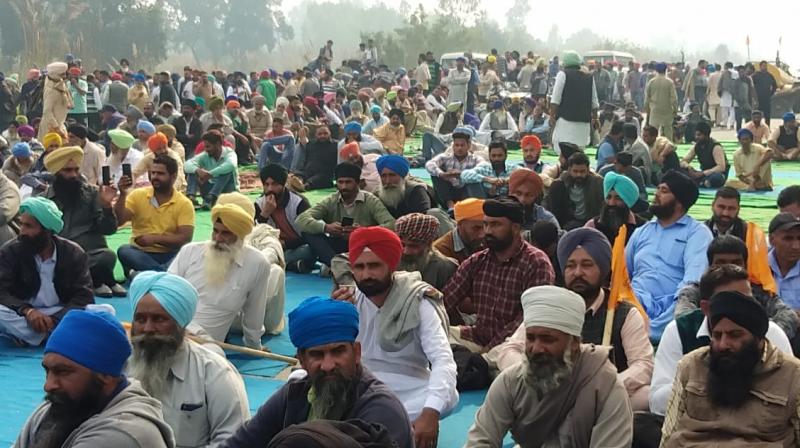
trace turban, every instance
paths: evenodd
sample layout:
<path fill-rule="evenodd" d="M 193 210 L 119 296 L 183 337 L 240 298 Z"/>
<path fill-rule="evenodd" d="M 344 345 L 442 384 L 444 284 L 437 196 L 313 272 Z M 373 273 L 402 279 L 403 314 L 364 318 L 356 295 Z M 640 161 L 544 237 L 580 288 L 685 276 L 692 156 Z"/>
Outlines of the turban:
<path fill-rule="evenodd" d="M 371 114 L 375 114 L 378 113 L 378 114 L 382 113 L 382 109 L 380 106 L 376 105 L 372 105 L 370 108 L 370 112 Z"/>
<path fill-rule="evenodd" d="M 67 63 L 61 62 L 54 62 L 47 65 L 46 68 L 48 75 L 54 75 L 58 77 L 62 76 L 67 71 L 68 67 Z"/>
<path fill-rule="evenodd" d="M 265 79 L 270 77 L 271 76 L 269 71 L 267 70 L 262 70 L 259 75 L 260 80 L 261 79 Z"/>
<path fill-rule="evenodd" d="M 83 149 L 76 146 L 69 147 L 63 147 L 57 149 L 45 156 L 44 163 L 46 169 L 51 173 L 56 173 L 59 171 L 71 160 L 75 161 L 79 165 L 82 163 L 84 154 Z"/>
<path fill-rule="evenodd" d="M 335 101 L 336 97 L 336 93 L 334 92 L 328 92 L 324 94 L 323 99 L 324 104 L 329 104 Z"/>
<path fill-rule="evenodd" d="M 469 198 L 458 202 L 454 206 L 454 214 L 456 222 L 460 222 L 464 220 L 483 220 L 485 215 L 483 210 L 484 200 L 475 198 Z"/>
<path fill-rule="evenodd" d="M 657 72 L 662 73 L 666 72 L 667 66 L 667 64 L 662 62 L 655 64 L 655 67 L 654 67 Z"/>
<path fill-rule="evenodd" d="M 698 187 L 688 176 L 680 172 L 672 170 L 663 175 L 662 183 L 665 183 L 669 188 L 671 192 L 687 211 L 695 204 L 699 195 Z"/>
<path fill-rule="evenodd" d="M 39 79 L 41 74 L 39 69 L 30 69 L 27 73 L 27 78 L 29 81 Z"/>
<path fill-rule="evenodd" d="M 12 155 L 16 157 L 30 157 L 32 154 L 30 146 L 28 143 L 20 141 L 13 145 L 12 150 Z"/>
<path fill-rule="evenodd" d="M 226 104 L 226 108 L 229 109 L 237 109 L 241 107 L 241 105 L 238 100 L 229 100 Z"/>
<path fill-rule="evenodd" d="M 113 129 L 108 131 L 108 134 L 111 141 L 115 146 L 121 149 L 127 149 L 131 147 L 136 140 L 134 136 L 122 129 Z"/>
<path fill-rule="evenodd" d="M 144 75 L 139 73 L 138 73 L 134 75 L 133 78 L 135 82 L 139 82 L 144 83 L 146 79 Z"/>
<path fill-rule="evenodd" d="M 67 127 L 67 132 L 81 139 L 86 139 L 88 135 L 88 128 L 82 125 L 78 124 L 73 124 Z"/>
<path fill-rule="evenodd" d="M 455 137 L 457 135 L 462 135 L 468 137 L 466 138 L 471 138 L 475 136 L 475 132 L 474 131 L 471 127 L 467 126 L 459 126 L 461 127 L 456 127 L 453 131 L 452 135 Z"/>
<path fill-rule="evenodd" d="M 360 150 L 358 142 L 351 142 L 343 145 L 339 151 L 339 155 L 340 159 L 345 160 L 349 159 L 351 156 L 360 155 Z"/>
<path fill-rule="evenodd" d="M 403 216 L 396 220 L 395 225 L 396 232 L 401 239 L 405 239 L 413 242 L 425 244 L 430 244 L 437 238 L 439 230 L 439 221 L 435 217 L 421 213 L 413 213 Z"/>
<path fill-rule="evenodd" d="M 351 121 L 344 126 L 344 130 L 345 134 L 352 133 L 354 133 L 361 134 L 362 130 L 361 124 L 357 122 L 353 121 Z"/>
<path fill-rule="evenodd" d="M 264 96 L 260 95 L 256 95 L 252 97 L 252 101 L 254 104 L 259 103 L 257 104 L 265 105 L 266 103 L 266 99 Z"/>
<path fill-rule="evenodd" d="M 269 163 L 263 167 L 260 172 L 260 178 L 263 183 L 266 179 L 270 178 L 277 183 L 281 185 L 285 185 L 287 181 L 288 177 L 288 172 L 285 167 L 279 164 Z"/>
<path fill-rule="evenodd" d="M 289 101 L 288 98 L 284 97 L 278 97 L 276 100 L 276 107 L 283 105 L 283 106 L 287 106 L 289 105 Z"/>
<path fill-rule="evenodd" d="M 523 312 L 523 320 L 526 328 L 541 327 L 557 330 L 572 336 L 581 337 L 586 310 L 585 301 L 581 296 L 569 290 L 555 286 L 546 285 L 529 288 L 521 294 L 521 301 Z"/>
<path fill-rule="evenodd" d="M 537 199 L 544 189 L 544 184 L 542 178 L 535 171 L 525 168 L 519 168 L 513 172 L 509 178 L 509 191 L 514 191 L 519 186 L 528 183 L 534 187 L 534 194 Z"/>
<path fill-rule="evenodd" d="M 216 81 L 216 77 L 214 75 L 208 74 L 206 77 L 207 81 L 209 81 L 211 83 L 215 83 Z"/>
<path fill-rule="evenodd" d="M 494 100 L 491 105 L 491 109 L 495 110 L 503 107 L 503 101 L 501 100 Z"/>
<path fill-rule="evenodd" d="M 62 218 L 63 214 L 53 201 L 47 198 L 36 196 L 38 197 L 30 197 L 21 202 L 19 209 L 20 213 L 24 213 L 29 214 L 35 218 L 42 227 L 54 233 L 60 233 L 64 226 Z"/>
<path fill-rule="evenodd" d="M 386 100 L 389 101 L 393 100 L 397 98 L 397 92 L 395 91 L 391 91 L 386 94 Z"/>
<path fill-rule="evenodd" d="M 308 107 L 316 107 L 318 106 L 318 102 L 316 98 L 310 96 L 306 96 L 303 100 L 303 104 Z"/>
<path fill-rule="evenodd" d="M 383 155 L 376 160 L 376 167 L 378 171 L 378 174 L 382 174 L 384 169 L 388 169 L 403 178 L 408 174 L 410 167 L 409 163 L 403 156 L 395 154 Z"/>
<path fill-rule="evenodd" d="M 193 285 L 180 276 L 164 272 L 145 271 L 138 274 L 131 282 L 129 289 L 129 295 L 134 316 L 139 302 L 147 294 L 151 294 L 162 307 L 177 323 L 182 328 L 186 327 L 194 317 L 198 300 L 198 292 Z"/>
<path fill-rule="evenodd" d="M 154 125 L 150 122 L 146 120 L 140 119 L 138 122 L 137 127 L 137 131 L 144 131 L 146 134 L 151 135 L 156 133 L 156 129 Z"/>
<path fill-rule="evenodd" d="M 570 156 L 581 151 L 580 147 L 572 143 L 566 142 L 559 142 L 560 153 L 565 159 L 569 159 Z"/>
<path fill-rule="evenodd" d="M 713 330 L 717 323 L 724 318 L 728 318 L 736 324 L 745 328 L 756 338 L 763 339 L 767 333 L 769 321 L 765 309 L 757 302 L 753 298 L 736 291 L 723 291 L 714 295 L 710 300 L 708 318 L 709 330 Z"/>
<path fill-rule="evenodd" d="M 783 120 L 784 122 L 789 121 L 794 121 L 796 118 L 794 113 L 792 112 L 785 112 L 783 116 Z"/>
<path fill-rule="evenodd" d="M 208 100 L 207 107 L 210 110 L 221 108 L 223 107 L 224 103 L 223 104 L 223 99 L 218 96 L 213 96 Z"/>
<path fill-rule="evenodd" d="M 626 176 L 610 171 L 605 176 L 603 181 L 604 195 L 606 198 L 611 190 L 615 190 L 630 210 L 639 199 L 639 190 L 635 183 L 631 179 Z"/>
<path fill-rule="evenodd" d="M 115 72 L 111 74 L 110 79 L 113 81 L 121 81 L 123 80 L 123 76 L 119 73 L 117 72 Z"/>
<path fill-rule="evenodd" d="M 362 103 L 358 100 L 352 100 L 349 104 L 349 106 L 351 110 L 351 115 L 355 112 L 363 112 L 363 107 Z M 379 106 L 378 109 L 380 109 Z"/>
<path fill-rule="evenodd" d="M 337 165 L 335 169 L 335 175 L 336 179 L 343 178 L 351 178 L 357 181 L 359 181 L 361 177 L 361 170 L 358 166 L 348 162 L 344 162 Z"/>
<path fill-rule="evenodd" d="M 157 132 L 150 136 L 147 142 L 148 147 L 151 151 L 155 151 L 164 148 L 168 145 L 168 140 L 167 136 L 160 132 Z"/>
<path fill-rule="evenodd" d="M 47 148 L 55 143 L 60 148 L 62 144 L 62 137 L 58 133 L 54 133 L 50 132 L 52 133 L 48 133 L 43 137 L 42 142 L 45 148 Z"/>
<path fill-rule="evenodd" d="M 181 101 L 181 105 L 190 107 L 193 109 L 197 107 L 197 104 L 195 100 L 189 99 L 184 99 L 182 100 Z"/>
<path fill-rule="evenodd" d="M 562 57 L 563 67 L 578 67 L 582 65 L 582 59 L 580 55 L 575 51 L 565 51 Z"/>
<path fill-rule="evenodd" d="M 131 353 L 131 347 L 126 333 L 120 322 L 108 312 L 93 311 L 73 309 L 66 313 L 50 336 L 45 346 L 44 353 L 54 353 L 62 356 L 96 373 L 118 377 L 122 375 L 122 369 Z"/>
<path fill-rule="evenodd" d="M 194 100 L 196 106 L 195 107 L 205 108 L 206 104 L 206 102 L 204 98 L 202 97 L 196 97 Z"/>
<path fill-rule="evenodd" d="M 28 118 L 24 115 L 19 115 L 15 117 L 14 121 L 18 123 L 20 125 L 24 125 L 28 124 Z"/>
<path fill-rule="evenodd" d="M 17 129 L 17 131 L 20 136 L 27 137 L 33 137 L 36 133 L 34 128 L 31 126 L 26 124 L 21 126 Z"/>
<path fill-rule="evenodd" d="M 293 72 L 288 70 L 283 72 L 282 77 L 287 80 L 288 80 L 294 76 Z"/>
<path fill-rule="evenodd" d="M 750 138 L 752 140 L 754 137 L 753 133 L 749 130 L 745 128 L 743 128 L 739 130 L 737 134 L 737 138 L 740 139 L 745 136 Z"/>
<path fill-rule="evenodd" d="M 497 58 L 493 55 L 491 55 L 487 57 L 487 61 L 490 65 L 491 64 L 495 63 Z"/>
<path fill-rule="evenodd" d="M 386 89 L 384 88 L 378 88 L 374 90 L 374 95 L 372 95 L 376 98 L 383 97 L 386 93 Z"/>
<path fill-rule="evenodd" d="M 333 343 L 340 343 L 344 342 L 351 343 L 355 341 L 359 331 L 359 319 L 358 312 L 354 305 L 348 302 L 315 296 L 306 299 L 288 314 L 289 326 L 289 334 L 292 344 L 301 350 Z"/>
<path fill-rule="evenodd" d="M 117 112 L 117 108 L 113 105 L 109 104 L 105 104 L 101 109 L 100 112 L 107 112 L 112 113 L 112 114 Z"/>
<path fill-rule="evenodd" d="M 167 138 L 171 140 L 176 138 L 177 131 L 176 130 L 174 126 L 169 124 L 163 124 L 156 127 L 157 131 L 158 132 L 163 134 L 168 137 Z"/>
<path fill-rule="evenodd" d="M 72 66 L 74 67 L 69 68 L 68 73 L 71 75 L 76 76 L 80 76 L 82 73 L 81 69 L 78 67 Z"/>
<path fill-rule="evenodd" d="M 351 233 L 349 240 L 349 260 L 351 265 L 354 264 L 361 254 L 367 249 L 374 253 L 393 271 L 398 267 L 403 251 L 402 244 L 398 235 L 392 231 L 383 227 L 375 226 L 369 227 L 360 227 Z"/>
<path fill-rule="evenodd" d="M 136 106 L 131 105 L 126 109 L 125 116 L 131 120 L 140 120 L 143 116 L 143 114 L 141 110 L 136 107 Z"/>
<path fill-rule="evenodd" d="M 605 279 L 610 271 L 611 267 L 611 246 L 606 236 L 595 228 L 582 227 L 570 231 L 563 235 L 557 244 L 557 256 L 559 264 L 563 272 L 572 253 L 579 247 L 583 248 L 592 258 L 599 268 L 601 275 L 601 279 Z"/>
<path fill-rule="evenodd" d="M 254 219 L 250 214 L 238 205 L 230 204 L 221 205 L 217 204 L 211 210 L 212 223 L 219 221 L 229 230 L 235 234 L 240 239 L 244 239 L 252 230 L 254 226 Z"/>
<path fill-rule="evenodd" d="M 225 193 L 220 195 L 217 200 L 216 205 L 226 205 L 231 204 L 239 207 L 247 213 L 254 222 L 256 212 L 254 202 L 246 196 L 238 192 L 231 192 L 229 193 Z"/>
<path fill-rule="evenodd" d="M 485 216 L 499 218 L 506 218 L 514 223 L 521 224 L 523 221 L 523 207 L 515 198 L 501 198 L 499 199 L 488 199 L 483 204 L 483 211 Z"/>
<path fill-rule="evenodd" d="M 534 135 L 526 135 L 521 139 L 520 146 L 523 148 L 529 146 L 533 146 L 537 151 L 541 151 L 542 147 L 542 143 L 538 136 Z"/>
<path fill-rule="evenodd" d="M 458 101 L 454 101 L 456 102 L 449 103 L 446 108 L 447 113 L 448 112 L 454 112 L 458 111 L 461 107 L 462 106 L 462 102 Z"/>

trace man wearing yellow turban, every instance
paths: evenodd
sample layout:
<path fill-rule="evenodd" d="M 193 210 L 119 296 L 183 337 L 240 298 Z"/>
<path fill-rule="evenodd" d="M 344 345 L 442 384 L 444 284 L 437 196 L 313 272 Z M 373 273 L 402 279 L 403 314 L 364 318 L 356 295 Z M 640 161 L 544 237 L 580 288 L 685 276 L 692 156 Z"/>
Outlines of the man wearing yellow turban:
<path fill-rule="evenodd" d="M 66 147 L 60 148 L 45 156 L 44 163 L 45 168 L 51 173 L 56 173 L 62 170 L 68 162 L 73 161 L 79 166 L 82 164 L 84 152 L 82 148 L 75 146 Z"/>
<path fill-rule="evenodd" d="M 264 319 L 267 303 L 267 289 L 270 277 L 270 263 L 260 251 L 243 243 L 254 227 L 254 216 L 242 206 L 230 202 L 216 205 L 210 210 L 213 228 L 211 241 L 189 243 L 184 246 L 172 262 L 168 271 L 187 280 L 198 289 L 199 299 L 193 323 L 200 326 L 215 340 L 224 341 L 234 321 L 241 322 L 245 345 L 255 349 L 261 349 L 261 337 L 264 333 Z"/>

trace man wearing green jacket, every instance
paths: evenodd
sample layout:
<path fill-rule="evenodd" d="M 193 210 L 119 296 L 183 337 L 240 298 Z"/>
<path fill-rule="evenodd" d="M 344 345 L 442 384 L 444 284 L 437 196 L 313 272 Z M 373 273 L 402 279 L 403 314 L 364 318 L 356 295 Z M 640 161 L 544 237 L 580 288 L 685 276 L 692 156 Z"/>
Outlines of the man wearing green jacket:
<path fill-rule="evenodd" d="M 206 133 L 201 137 L 204 145 L 204 151 L 191 159 L 187 160 L 184 166 L 188 184 L 186 194 L 196 207 L 196 195 L 199 191 L 203 199 L 203 207 L 210 209 L 215 203 L 220 194 L 236 191 L 240 188 L 237 167 L 238 160 L 236 153 L 233 149 L 223 146 L 223 134 L 215 129 Z"/>
<path fill-rule="evenodd" d="M 271 78 L 271 74 L 269 70 L 265 70 L 260 73 L 259 80 L 255 90 L 265 98 L 266 107 L 270 110 L 274 110 L 277 97 L 277 91 L 275 83 Z"/>
<path fill-rule="evenodd" d="M 358 185 L 361 177 L 361 169 L 353 164 L 345 162 L 338 165 L 335 170 L 336 183 L 338 192 L 332 194 L 298 216 L 296 222 L 306 241 L 322 263 L 329 267 L 333 256 L 338 253 L 347 252 L 349 235 L 358 227 L 373 226 L 381 226 L 393 229 L 394 219 L 379 198 L 368 192 L 360 190 Z"/>

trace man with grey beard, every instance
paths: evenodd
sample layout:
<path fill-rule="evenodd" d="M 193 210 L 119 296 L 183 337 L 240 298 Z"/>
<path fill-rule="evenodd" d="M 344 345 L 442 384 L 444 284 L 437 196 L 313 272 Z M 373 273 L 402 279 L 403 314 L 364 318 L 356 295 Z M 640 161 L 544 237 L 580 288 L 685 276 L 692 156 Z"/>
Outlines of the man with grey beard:
<path fill-rule="evenodd" d="M 608 348 L 581 344 L 581 335 L 586 309 L 584 299 L 576 293 L 554 286 L 539 286 L 526 290 L 521 297 L 526 335 L 526 359 L 501 373 L 492 384 L 469 432 L 466 447 L 500 446 L 509 429 L 514 441 L 521 446 L 630 447 L 632 442 L 633 416 L 624 386 L 608 356 Z"/>
<path fill-rule="evenodd" d="M 168 272 L 184 278 L 197 288 L 199 299 L 197 311 L 191 322 L 199 326 L 215 340 L 224 341 L 233 323 L 241 315 L 243 337 L 246 347 L 261 350 L 261 337 L 265 332 L 264 321 L 267 304 L 267 291 L 271 266 L 265 255 L 253 246 L 244 244 L 244 240 L 254 228 L 254 218 L 241 205 L 231 204 L 216 204 L 210 212 L 213 226 L 211 241 L 190 243 L 183 247 L 170 266 Z"/>
<path fill-rule="evenodd" d="M 382 181 L 375 193 L 384 204 L 392 216 L 396 219 L 411 213 L 426 213 L 431 207 L 431 197 L 428 193 L 427 186 L 415 178 L 408 176 L 410 165 L 408 161 L 401 155 L 392 154 L 379 157 L 376 162 L 376 167 Z"/>
<path fill-rule="evenodd" d="M 146 270 L 135 277 L 130 286 L 130 295 L 133 318 L 131 330 L 132 354 L 128 361 L 127 373 L 140 381 L 143 389 L 161 402 L 165 421 L 171 427 L 178 447 L 197 447 L 216 446 L 235 432 L 250 416 L 247 396 L 242 378 L 224 357 L 185 337 L 187 327 L 194 315 L 199 295 L 190 283 L 177 275 Z"/>

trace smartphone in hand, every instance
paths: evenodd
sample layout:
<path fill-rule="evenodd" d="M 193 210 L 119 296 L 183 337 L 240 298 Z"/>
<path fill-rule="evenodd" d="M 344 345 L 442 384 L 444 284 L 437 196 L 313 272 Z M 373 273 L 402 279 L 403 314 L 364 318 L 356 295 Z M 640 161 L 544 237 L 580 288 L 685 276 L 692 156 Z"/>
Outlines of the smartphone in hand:
<path fill-rule="evenodd" d="M 107 166 L 102 166 L 102 185 L 109 185 L 111 184 L 111 180 L 110 167 L 106 165 Z"/>
<path fill-rule="evenodd" d="M 131 164 L 127 163 L 123 163 L 122 166 L 122 172 L 123 176 L 128 176 L 126 177 L 132 178 L 132 175 Z"/>

